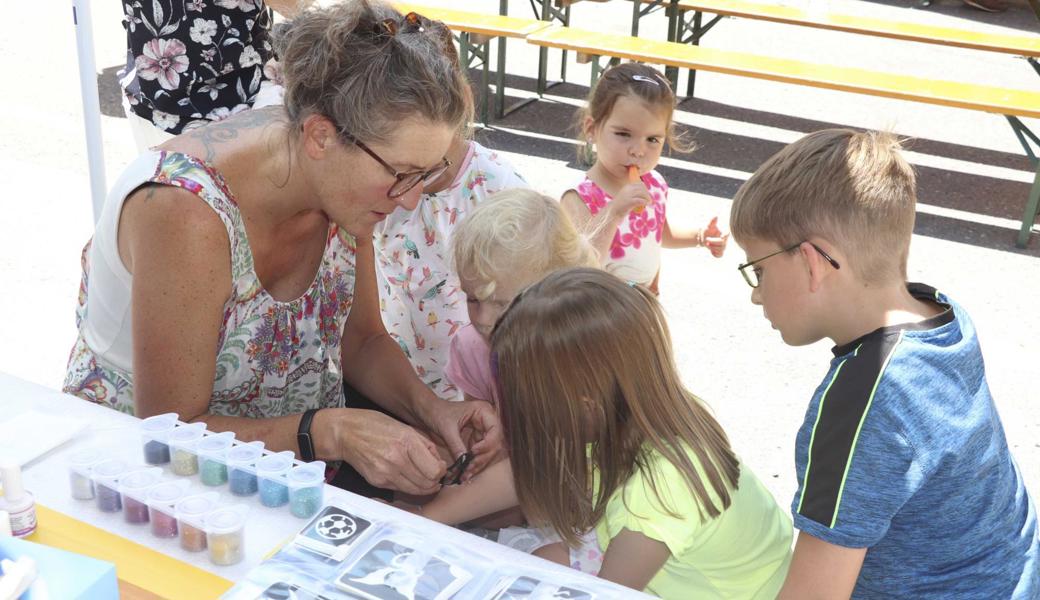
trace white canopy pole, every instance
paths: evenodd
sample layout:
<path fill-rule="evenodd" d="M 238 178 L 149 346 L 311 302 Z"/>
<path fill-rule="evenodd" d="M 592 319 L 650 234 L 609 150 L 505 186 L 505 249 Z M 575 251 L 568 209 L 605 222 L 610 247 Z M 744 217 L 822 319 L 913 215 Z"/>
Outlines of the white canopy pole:
<path fill-rule="evenodd" d="M 105 173 L 100 120 L 100 109 L 93 39 L 90 0 L 72 0 L 73 16 L 76 33 L 82 103 L 94 220 L 96 224 L 100 216 L 106 193 Z"/>

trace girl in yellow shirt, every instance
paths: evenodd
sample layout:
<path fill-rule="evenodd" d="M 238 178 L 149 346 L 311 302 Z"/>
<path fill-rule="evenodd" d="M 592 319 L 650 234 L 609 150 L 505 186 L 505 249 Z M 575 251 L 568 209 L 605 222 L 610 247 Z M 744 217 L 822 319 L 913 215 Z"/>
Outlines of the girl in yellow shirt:
<path fill-rule="evenodd" d="M 593 529 L 605 554 L 599 576 L 665 598 L 774 598 L 786 576 L 792 536 L 790 520 L 748 467 L 740 463 L 724 431 L 701 401 L 684 387 L 675 366 L 665 318 L 655 296 L 644 287 L 628 284 L 601 270 L 576 268 L 557 271 L 521 293 L 499 320 L 491 336 L 492 358 L 509 456 L 461 487 L 447 488 L 421 509 L 424 517 L 455 524 L 519 504 L 530 523 L 551 527 L 564 542 L 538 550 L 539 555 L 568 564 L 566 545 L 575 546 Z"/>

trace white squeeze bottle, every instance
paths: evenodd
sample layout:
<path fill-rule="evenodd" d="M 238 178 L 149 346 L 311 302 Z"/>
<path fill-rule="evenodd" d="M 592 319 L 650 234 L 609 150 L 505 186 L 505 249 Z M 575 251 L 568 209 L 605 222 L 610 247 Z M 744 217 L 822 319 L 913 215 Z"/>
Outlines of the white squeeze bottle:
<path fill-rule="evenodd" d="M 31 535 L 37 529 L 37 521 L 34 498 L 23 486 L 21 468 L 17 463 L 3 461 L 0 465 L 4 495 L 0 499 L 0 511 L 5 511 L 9 514 L 10 526 L 13 535 L 20 538 Z"/>

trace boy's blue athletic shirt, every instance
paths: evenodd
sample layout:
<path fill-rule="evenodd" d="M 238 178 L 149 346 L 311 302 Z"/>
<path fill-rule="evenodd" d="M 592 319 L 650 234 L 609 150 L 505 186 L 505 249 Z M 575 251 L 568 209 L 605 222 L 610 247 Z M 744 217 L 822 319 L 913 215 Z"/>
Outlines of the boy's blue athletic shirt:
<path fill-rule="evenodd" d="M 828 373 L 813 396 L 796 441 L 796 465 L 799 487 L 791 506 L 797 529 L 837 546 L 868 548 L 853 598 L 976 599 L 1040 599 L 1040 549 L 1036 513 L 1008 447 L 1002 425 L 988 387 L 982 355 L 973 324 L 963 309 L 930 287 L 912 283 L 907 288 L 916 298 L 938 303 L 944 311 L 920 323 L 883 327 L 835 350 Z"/>

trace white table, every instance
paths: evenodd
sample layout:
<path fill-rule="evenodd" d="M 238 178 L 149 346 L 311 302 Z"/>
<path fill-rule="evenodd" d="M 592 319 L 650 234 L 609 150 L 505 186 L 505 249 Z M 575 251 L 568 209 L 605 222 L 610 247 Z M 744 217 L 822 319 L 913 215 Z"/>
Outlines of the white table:
<path fill-rule="evenodd" d="M 152 536 L 148 525 L 132 525 L 125 522 L 122 513 L 102 513 L 93 502 L 72 499 L 69 490 L 67 457 L 80 449 L 95 446 L 110 448 L 114 456 L 143 466 L 142 445 L 137 427 L 138 419 L 0 372 L 0 422 L 28 410 L 83 419 L 90 423 L 83 434 L 31 462 L 24 470 L 24 483 L 40 504 L 234 582 L 244 579 L 247 573 L 302 528 L 307 521 L 292 516 L 287 507 L 268 508 L 261 505 L 256 495 L 246 498 L 232 497 L 226 488 L 217 488 L 224 497 L 249 506 L 250 512 L 245 531 L 246 549 L 244 560 L 236 565 L 223 567 L 212 564 L 205 552 L 193 553 L 182 550 L 177 539 L 160 539 Z M 361 511 L 380 519 L 403 523 L 440 542 L 457 543 L 479 553 L 497 564 L 557 572 L 577 585 L 584 580 L 604 585 L 602 581 L 495 543 L 396 509 L 393 507 L 326 485 L 325 501 Z M 213 491 L 199 483 L 197 476 L 181 478 L 171 473 L 167 464 L 164 477 L 190 480 L 193 491 Z M 617 598 L 648 598 L 652 597 L 626 588 L 617 587 Z"/>

